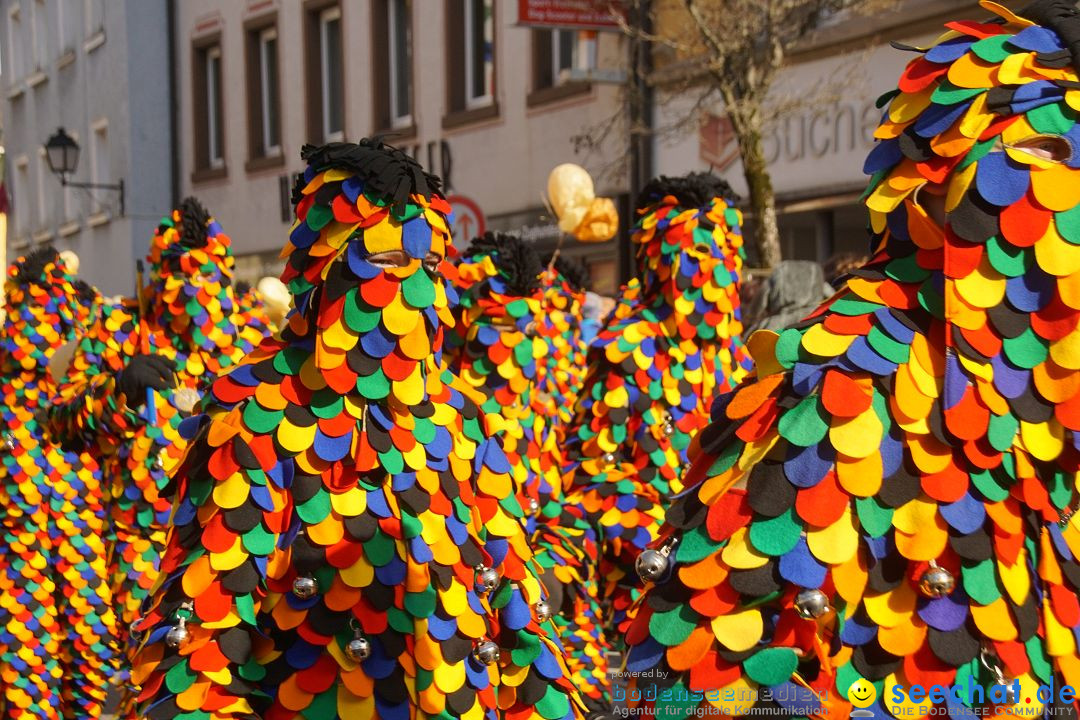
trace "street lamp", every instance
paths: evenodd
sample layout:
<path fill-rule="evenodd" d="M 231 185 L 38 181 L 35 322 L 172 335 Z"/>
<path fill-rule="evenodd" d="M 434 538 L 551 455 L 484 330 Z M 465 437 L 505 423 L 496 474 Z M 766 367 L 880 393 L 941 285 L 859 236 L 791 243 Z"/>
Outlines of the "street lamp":
<path fill-rule="evenodd" d="M 122 178 L 115 184 L 73 182 L 68 179 L 69 175 L 73 174 L 77 166 L 80 149 L 79 145 L 71 136 L 67 134 L 63 127 L 59 128 L 48 140 L 44 146 L 46 153 L 46 158 L 50 169 L 59 179 L 62 186 L 68 186 L 78 188 L 115 190 L 119 192 L 119 215 L 123 216 L 125 211 L 124 192 L 125 186 Z"/>

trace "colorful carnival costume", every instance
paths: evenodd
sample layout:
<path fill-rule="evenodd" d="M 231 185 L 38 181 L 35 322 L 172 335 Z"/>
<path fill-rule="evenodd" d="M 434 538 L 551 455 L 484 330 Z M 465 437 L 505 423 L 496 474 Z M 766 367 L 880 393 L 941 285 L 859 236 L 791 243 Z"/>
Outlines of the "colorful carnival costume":
<path fill-rule="evenodd" d="M 0 556 L 0 718 L 98 718 L 117 661 L 113 639 L 116 623 L 107 576 L 105 537 L 107 523 L 99 467 L 90 455 L 63 450 L 46 435 L 38 420 L 58 388 L 47 366 L 56 350 L 85 329 L 97 299 L 93 290 L 74 279 L 53 247 L 44 247 L 15 262 L 9 270 L 5 287 L 5 315 L 0 342 L 0 386 L 3 392 L 0 480 L 0 530 L 3 534 L 3 552 Z"/>
<path fill-rule="evenodd" d="M 182 453 L 184 444 L 177 431 L 178 423 L 191 412 L 205 386 L 220 372 L 232 366 L 263 337 L 259 329 L 240 327 L 231 281 L 234 263 L 229 238 L 196 200 L 189 198 L 160 224 L 151 244 L 149 284 L 141 292 L 141 301 L 131 298 L 107 305 L 77 349 L 59 399 L 50 414 L 51 429 L 65 443 L 87 446 L 101 464 L 108 489 L 114 543 L 112 585 L 120 620 L 120 642 L 126 646 L 128 633 L 155 578 L 172 503 L 161 492 L 167 480 L 165 470 Z"/>
<path fill-rule="evenodd" d="M 573 410 L 584 383 L 587 366 L 587 345 L 583 337 L 583 313 L 588 285 L 588 274 L 585 267 L 560 255 L 545 264 L 545 269 L 541 276 L 542 302 L 539 315 L 536 319 L 536 333 L 547 345 L 546 353 L 537 368 L 537 385 L 542 398 L 548 405 L 547 417 L 559 419 L 555 426 L 562 444 L 573 417 Z"/>
<path fill-rule="evenodd" d="M 451 298 L 439 271 L 449 247 L 448 204 L 438 191 L 440 184 L 404 152 L 368 140 L 304 149 L 308 167 L 294 193 L 297 219 L 283 254 L 296 309 L 278 338 L 268 339 L 234 371 L 215 382 L 205 415 L 189 421 L 185 431 L 194 441 L 175 474 L 176 511 L 162 570 L 163 583 L 153 597 L 136 674 L 143 687 L 143 709 L 149 718 L 538 718 L 579 718 L 580 700 L 567 678 L 561 650 L 540 621 L 541 584 L 529 566 L 531 555 L 506 457 L 486 430 L 487 421 L 467 385 L 440 367 L 444 326 L 451 322 Z"/>
<path fill-rule="evenodd" d="M 633 287 L 637 300 L 617 303 L 612 322 L 601 331 L 589 349 L 589 368 L 567 443 L 572 486 L 567 498 L 591 529 L 599 548 L 599 580 L 610 611 L 608 627 L 622 629 L 637 583 L 633 565 L 637 556 L 656 536 L 670 492 L 677 490 L 691 435 L 708 423 L 708 409 L 714 395 L 729 390 L 746 372 L 750 360 L 740 339 L 738 288 L 742 263 L 741 217 L 726 183 L 710 175 L 698 174 L 676 179 L 660 178 L 644 188 L 641 216 L 633 234 L 641 283 Z"/>
<path fill-rule="evenodd" d="M 489 233 L 471 242 L 456 269 L 456 284 L 460 292 L 455 332 L 450 335 L 448 365 L 486 397 L 480 408 L 493 417 L 514 475 L 519 501 L 526 511 L 526 527 L 546 584 L 554 593 L 544 614 L 552 617 L 567 651 L 571 680 L 590 704 L 604 707 L 607 663 L 598 622 L 600 614 L 595 580 L 585 570 L 587 556 L 596 556 L 595 544 L 587 543 L 582 522 L 566 508 L 562 474 L 566 424 L 583 376 L 584 352 L 578 333 L 583 295 L 578 270 L 566 262 L 544 269 L 532 246 L 511 235 Z"/>
<path fill-rule="evenodd" d="M 640 558 L 642 576 L 652 580 L 628 633 L 628 671 L 656 670 L 660 685 L 640 689 L 672 718 L 710 701 L 730 714 L 755 703 L 744 690 L 772 689 L 773 700 L 756 700 L 777 714 L 807 714 L 821 701 L 846 718 L 848 691 L 861 677 L 877 687 L 877 717 L 919 713 L 900 688 L 1002 683 L 1013 687 L 996 702 L 1038 712 L 1045 699 L 1034 690 L 1041 683 L 1080 685 L 1080 601 L 1080 523 L 1076 477 L 1080 459 L 1080 251 L 1080 128 L 1077 124 L 1080 17 L 1068 2 L 1039 2 L 1017 15 L 989 2 L 994 21 L 948 23 L 948 32 L 908 64 L 896 90 L 881 99 L 886 112 L 865 170 L 873 175 L 866 195 L 876 252 L 831 301 L 793 329 L 755 334 L 750 341 L 757 374 L 715 408 L 717 421 L 700 434 L 700 449 L 655 547 Z M 792 690 L 812 688 L 820 699 Z"/>
<path fill-rule="evenodd" d="M 261 338 L 273 334 L 276 330 L 275 324 L 272 320 L 264 299 L 258 289 L 244 281 L 238 281 L 235 287 L 235 291 L 238 315 L 237 326 L 243 328 L 248 328 L 258 332 Z"/>

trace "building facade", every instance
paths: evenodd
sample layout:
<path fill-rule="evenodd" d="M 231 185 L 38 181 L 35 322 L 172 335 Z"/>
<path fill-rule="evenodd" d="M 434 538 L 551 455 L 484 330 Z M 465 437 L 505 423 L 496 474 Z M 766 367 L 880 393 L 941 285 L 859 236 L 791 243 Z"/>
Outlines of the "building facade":
<path fill-rule="evenodd" d="M 617 32 L 543 30 L 517 26 L 517 0 L 201 0 L 185 0 L 177 5 L 178 86 L 180 91 L 180 171 L 182 191 L 202 197 L 233 239 L 239 259 L 238 274 L 248 280 L 280 273 L 278 254 L 291 224 L 290 192 L 294 174 L 303 168 L 301 146 L 378 135 L 414 154 L 426 168 L 442 176 L 456 208 L 455 239 L 461 247 L 478 231 L 482 216 L 487 229 L 521 230 L 547 249 L 557 242 L 557 229 L 541 201 L 549 171 L 560 162 L 578 162 L 594 174 L 599 195 L 626 195 L 625 132 L 617 130 L 588 151 L 575 147 L 575 138 L 620 121 L 624 94 L 619 86 L 576 80 L 590 70 L 623 67 L 626 40 Z M 614 245 L 576 246 L 568 240 L 567 252 L 585 257 L 599 289 L 610 293 L 616 287 Z"/>
<path fill-rule="evenodd" d="M 45 242 L 77 253 L 81 259 L 80 275 L 107 294 L 132 292 L 134 259 L 146 255 L 155 226 L 174 200 L 167 0 L 0 0 L 0 43 L 3 47 L 0 83 L 6 157 L 6 185 L 11 201 L 7 249 L 11 258 Z M 80 145 L 80 156 L 71 181 L 110 184 L 125 180 L 124 214 L 116 191 L 63 187 L 48 166 L 43 145 L 60 126 Z"/>
<path fill-rule="evenodd" d="M 947 21 L 988 15 L 970 0 L 903 0 L 894 4 L 876 4 L 872 15 L 849 14 L 836 17 L 792 49 L 769 94 L 773 111 L 763 143 L 776 196 L 783 258 L 824 261 L 839 253 L 868 253 L 867 214 L 859 199 L 869 180 L 861 171 L 882 113 L 875 104 L 880 95 L 895 88 L 899 75 L 914 55 L 892 47 L 892 41 L 917 46 L 940 35 Z M 655 73 L 659 85 L 654 124 L 657 129 L 655 153 L 658 174 L 674 174 L 710 168 L 727 178 L 737 192 L 746 194 L 746 186 L 734 136 L 721 104 L 699 105 L 700 90 L 667 95 L 663 90 L 664 69 Z M 680 22 L 677 15 L 667 21 Z"/>

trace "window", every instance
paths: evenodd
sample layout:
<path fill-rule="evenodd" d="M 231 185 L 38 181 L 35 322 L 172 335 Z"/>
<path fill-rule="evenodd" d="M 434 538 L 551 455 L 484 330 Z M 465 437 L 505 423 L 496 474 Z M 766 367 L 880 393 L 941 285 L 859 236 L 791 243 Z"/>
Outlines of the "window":
<path fill-rule="evenodd" d="M 494 33 L 493 0 L 450 0 L 447 7 L 447 59 L 449 106 L 452 113 L 491 107 L 494 103 Z"/>
<path fill-rule="evenodd" d="M 33 57 L 34 69 L 39 71 L 45 69 L 49 62 L 49 34 L 47 14 L 47 10 L 44 0 L 34 0 L 30 4 L 31 14 Z"/>
<path fill-rule="evenodd" d="M 73 195 L 74 191 L 68 184 L 59 189 L 62 194 L 63 212 L 63 218 L 64 222 L 69 222 L 78 219 L 78 205 Z"/>
<path fill-rule="evenodd" d="M 344 137 L 344 66 L 341 9 L 337 4 L 329 6 L 322 4 L 307 13 L 306 62 L 308 110 L 308 135 L 317 142 L 341 141 Z"/>
<path fill-rule="evenodd" d="M 79 191 L 69 185 L 61 186 L 58 179 L 54 179 L 53 192 L 61 194 L 63 216 L 60 223 L 68 223 L 78 219 L 82 210 L 82 200 L 85 196 L 86 191 Z M 76 143 L 82 142 L 79 133 L 69 130 L 69 134 Z M 63 226 L 59 231 L 61 235 L 65 234 Z"/>
<path fill-rule="evenodd" d="M 12 204 L 15 218 L 15 235 L 18 240 L 24 241 L 30 231 L 31 209 L 31 201 L 29 171 L 29 162 L 27 156 L 21 156 L 16 160 Z"/>
<path fill-rule="evenodd" d="M 263 26 L 247 30 L 248 48 L 247 80 L 249 97 L 248 135 L 249 139 L 249 157 L 253 159 L 264 158 L 275 158 L 281 156 L 280 106 L 279 86 L 278 37 L 276 26 Z"/>
<path fill-rule="evenodd" d="M 372 5 L 372 42 L 374 53 L 375 107 L 375 124 L 380 131 L 395 129 L 413 133 L 412 80 L 412 35 L 411 24 L 412 0 L 382 0 Z"/>
<path fill-rule="evenodd" d="M 411 94 L 412 96 L 411 0 L 390 0 L 389 16 L 389 29 L 390 111 L 391 126 L 397 128 L 409 126 L 412 122 Z"/>
<path fill-rule="evenodd" d="M 10 7 L 8 14 L 7 40 L 8 54 L 5 72 L 11 79 L 10 85 L 14 85 L 23 79 L 25 74 L 23 44 L 24 34 L 21 23 L 21 15 L 19 5 Z"/>
<path fill-rule="evenodd" d="M 38 151 L 36 194 L 37 196 L 38 212 L 36 230 L 43 230 L 49 227 L 50 221 L 50 214 L 49 210 L 51 202 L 56 196 L 50 187 L 46 184 L 51 174 L 47 162 L 46 150 L 42 146 Z"/>
<path fill-rule="evenodd" d="M 570 72 L 596 68 L 596 32 L 590 31 L 556 30 L 533 30 L 533 91 L 537 91 L 574 84 L 578 87 L 587 87 L 584 83 L 571 81 Z"/>
<path fill-rule="evenodd" d="M 195 175 L 209 171 L 221 171 L 225 170 L 224 147 L 222 51 L 217 37 L 203 41 L 193 49 L 193 74 L 194 90 L 193 115 L 195 135 Z"/>
<path fill-rule="evenodd" d="M 473 108 L 489 104 L 493 97 L 493 86 L 494 64 L 493 60 L 494 42 L 494 29 L 491 0 L 465 0 L 465 48 L 466 107 Z"/>
<path fill-rule="evenodd" d="M 104 26 L 104 10 L 103 6 L 104 0 L 84 0 L 84 32 L 86 37 L 89 38 L 102 31 Z"/>
<path fill-rule="evenodd" d="M 58 54 L 62 56 L 74 50 L 76 39 L 76 26 L 77 14 L 76 9 L 73 5 L 74 0 L 57 0 L 57 12 L 58 50 Z"/>
<path fill-rule="evenodd" d="M 343 62 L 340 8 L 335 7 L 321 11 L 319 19 L 319 28 L 322 128 L 322 136 L 325 141 L 341 140 L 344 132 Z"/>
<path fill-rule="evenodd" d="M 259 40 L 260 70 L 260 85 L 263 139 L 263 155 L 266 156 L 280 153 L 280 120 L 278 92 L 278 71 L 277 34 L 276 29 L 272 28 L 261 32 Z"/>
<path fill-rule="evenodd" d="M 220 47 L 215 47 L 208 50 L 206 56 L 205 80 L 207 91 L 206 95 L 207 109 L 208 165 L 214 169 L 224 165 L 223 153 L 223 124 L 221 114 L 222 99 L 221 52 Z"/>
<path fill-rule="evenodd" d="M 107 120 L 103 119 L 93 122 L 91 137 L 90 170 L 91 182 L 100 184 L 113 183 L 108 141 L 108 129 Z M 104 211 L 103 207 L 100 212 Z"/>

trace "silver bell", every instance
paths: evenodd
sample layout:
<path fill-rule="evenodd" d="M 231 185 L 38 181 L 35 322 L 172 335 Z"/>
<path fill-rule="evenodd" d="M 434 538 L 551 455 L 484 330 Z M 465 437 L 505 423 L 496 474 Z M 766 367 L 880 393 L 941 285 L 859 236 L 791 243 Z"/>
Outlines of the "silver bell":
<path fill-rule="evenodd" d="M 1012 683 L 1003 683 L 1005 688 L 1005 700 L 1007 705 L 1015 705 L 1019 699 L 1016 686 Z"/>
<path fill-rule="evenodd" d="M 196 406 L 200 402 L 201 398 L 198 392 L 192 388 L 184 387 L 176 391 L 173 398 L 175 406 L 180 411 L 185 414 L 190 415 Z"/>
<path fill-rule="evenodd" d="M 181 617 L 177 625 L 172 627 L 167 633 L 165 639 L 166 645 L 171 648 L 178 648 L 190 639 L 190 632 L 186 626 L 186 620 Z"/>
<path fill-rule="evenodd" d="M 500 581 L 500 576 L 496 570 L 481 565 L 476 568 L 475 588 L 477 592 L 484 594 L 488 593 L 494 590 Z"/>
<path fill-rule="evenodd" d="M 308 576 L 299 576 L 294 580 L 292 588 L 292 593 L 297 597 L 301 599 L 308 599 L 314 596 L 318 591 L 318 584 L 315 578 Z"/>
<path fill-rule="evenodd" d="M 346 653 L 349 658 L 356 662 L 361 662 L 367 659 L 372 654 L 371 645 L 368 639 L 362 635 L 358 635 L 350 640 L 346 647 Z"/>
<path fill-rule="evenodd" d="M 499 661 L 500 656 L 500 650 L 497 644 L 490 639 L 481 643 L 474 651 L 475 658 L 485 665 L 491 665 Z"/>
<path fill-rule="evenodd" d="M 606 453 L 603 457 L 603 461 L 608 464 L 614 464 L 616 461 L 616 455 L 613 453 Z"/>
<path fill-rule="evenodd" d="M 13 452 L 16 447 L 15 437 L 10 433 L 4 433 L 2 441 L 2 449 L 8 452 Z"/>
<path fill-rule="evenodd" d="M 662 431 L 663 435 L 667 437 L 671 437 L 675 432 L 675 427 L 673 418 L 670 415 L 666 416 L 662 427 Z"/>
<path fill-rule="evenodd" d="M 653 549 L 647 549 L 638 556 L 635 562 L 635 568 L 637 573 L 642 580 L 646 582 L 656 582 L 663 576 L 667 569 L 669 563 L 667 554 Z"/>
<path fill-rule="evenodd" d="M 539 501 L 535 498 L 530 498 L 528 502 L 528 509 L 531 514 L 535 514 L 539 511 L 540 507 Z"/>
<path fill-rule="evenodd" d="M 536 618 L 539 623 L 547 622 L 551 618 L 553 613 L 550 604 L 542 600 L 536 603 L 534 607 L 535 607 Z"/>
<path fill-rule="evenodd" d="M 804 589 L 798 593 L 795 599 L 795 609 L 803 619 L 816 619 L 821 617 L 827 613 L 830 609 L 828 597 L 820 590 L 815 588 L 813 589 Z"/>
<path fill-rule="evenodd" d="M 926 596 L 932 598 L 940 598 L 951 594 L 955 587 L 955 578 L 948 570 L 933 563 L 922 575 L 919 579 L 919 589 Z"/>

